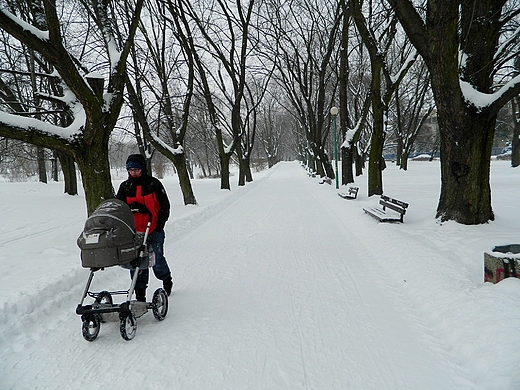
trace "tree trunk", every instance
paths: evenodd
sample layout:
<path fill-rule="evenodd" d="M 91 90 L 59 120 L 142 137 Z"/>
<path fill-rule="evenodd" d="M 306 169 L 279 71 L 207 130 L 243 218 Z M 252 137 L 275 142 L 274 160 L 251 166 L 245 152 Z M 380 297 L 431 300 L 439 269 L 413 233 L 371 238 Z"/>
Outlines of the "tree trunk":
<path fill-rule="evenodd" d="M 241 143 L 238 143 L 235 152 L 236 152 L 239 165 L 239 173 L 238 186 L 245 186 L 246 170 L 246 166 L 243 152 Z"/>
<path fill-rule="evenodd" d="M 230 184 L 230 164 L 231 156 L 227 154 L 219 154 L 221 169 L 221 189 L 225 189 L 229 190 L 231 189 Z"/>
<path fill-rule="evenodd" d="M 472 113 L 463 109 L 464 115 L 459 111 L 453 112 L 451 106 L 442 105 L 438 111 L 438 117 L 440 122 L 441 136 L 441 192 L 436 217 L 441 219 L 441 221 L 452 220 L 468 225 L 479 224 L 494 220 L 494 216 L 491 205 L 491 191 L 489 182 L 490 168 L 490 156 L 492 147 L 496 118 L 496 114 L 486 118 L 483 114 Z M 448 97 L 444 97 L 445 101 L 449 101 Z M 452 94 L 451 90 L 445 92 Z"/>
<path fill-rule="evenodd" d="M 38 146 L 37 149 L 37 156 L 38 170 L 38 174 L 39 182 L 46 183 L 47 183 L 47 175 L 45 163 L 45 152 L 44 148 Z"/>
<path fill-rule="evenodd" d="M 355 174 L 356 176 L 360 176 L 363 174 L 363 170 L 365 166 L 365 155 L 363 154 L 359 154 L 359 152 L 357 148 L 354 151 L 355 170 Z"/>
<path fill-rule="evenodd" d="M 496 113 L 491 113 L 485 109 L 480 111 L 466 102 L 460 88 L 458 60 L 458 42 L 454 39 L 446 40 L 446 31 L 438 27 L 445 27 L 450 31 L 456 31 L 458 27 L 457 18 L 458 11 L 455 5 L 449 19 L 441 10 L 430 18 L 429 24 L 436 26 L 431 33 L 432 44 L 429 48 L 428 63 L 431 75 L 431 84 L 437 106 L 440 140 L 441 168 L 441 192 L 436 217 L 442 221 L 453 220 L 465 225 L 482 224 L 494 219 L 491 203 L 491 192 L 489 180 L 491 151 L 496 121 Z M 490 78 L 482 82 L 482 74 L 478 74 L 479 80 L 472 82 L 484 91 L 489 87 Z M 467 67 L 471 68 L 477 64 L 468 60 Z M 454 37 L 456 33 L 448 34 L 449 37 Z M 443 45 L 440 49 L 437 45 Z"/>
<path fill-rule="evenodd" d="M 512 148 L 511 153 L 511 166 L 516 167 L 520 166 L 520 97 L 516 97 L 512 99 L 513 122 L 514 122 L 513 130 L 513 134 L 511 148 Z"/>
<path fill-rule="evenodd" d="M 243 156 L 243 160 L 245 179 L 246 183 L 249 183 L 253 181 L 253 177 L 251 169 L 251 153 L 249 152 Z"/>
<path fill-rule="evenodd" d="M 71 195 L 78 195 L 78 185 L 76 173 L 75 163 L 73 157 L 67 154 L 61 152 L 57 152 L 57 158 L 59 159 L 62 170 L 64 177 L 64 193 Z"/>
<path fill-rule="evenodd" d="M 378 64 L 372 65 L 372 98 L 373 128 L 372 132 L 369 158 L 368 177 L 368 196 L 383 194 L 382 172 L 383 168 L 382 164 L 383 156 L 382 157 L 384 143 L 383 114 L 383 110 L 381 96 L 381 69 Z"/>
<path fill-rule="evenodd" d="M 350 13 L 345 0 L 340 1 L 343 12 L 343 16 L 341 34 L 340 64 L 338 77 L 339 81 L 339 133 L 341 136 L 341 142 L 345 141 L 349 123 L 348 99 L 350 67 L 348 59 L 349 43 Z M 353 169 L 353 145 L 350 145 L 346 148 L 340 148 L 341 158 L 341 184 L 346 185 L 354 182 Z"/>
<path fill-rule="evenodd" d="M 354 182 L 353 167 L 353 150 L 354 149 L 351 147 L 341 149 L 342 159 L 341 163 L 342 171 L 342 185 L 346 185 Z"/>
<path fill-rule="evenodd" d="M 185 153 L 183 153 L 174 155 L 173 162 L 176 169 L 179 180 L 180 187 L 182 192 L 185 205 L 191 204 L 196 206 L 197 203 L 191 184 L 189 172 L 187 165 Z"/>
<path fill-rule="evenodd" d="M 57 182 L 59 181 L 58 176 L 58 162 L 57 153 L 54 149 L 53 153 L 53 157 L 51 159 L 51 176 L 53 181 Z"/>
<path fill-rule="evenodd" d="M 403 151 L 398 158 L 400 162 L 400 169 L 406 171 L 408 167 L 408 162 L 409 152 L 407 151 Z"/>
<path fill-rule="evenodd" d="M 185 157 L 185 163 L 188 175 L 190 182 L 190 187 L 191 185 L 191 180 L 195 179 L 194 178 L 193 170 L 191 160 L 187 157 Z"/>
<path fill-rule="evenodd" d="M 108 141 L 99 144 L 91 145 L 80 150 L 76 149 L 75 159 L 77 163 L 82 176 L 82 181 L 85 193 L 88 216 L 93 212 L 102 200 L 110 199 L 115 197 L 114 189 L 112 185 L 108 155 Z"/>

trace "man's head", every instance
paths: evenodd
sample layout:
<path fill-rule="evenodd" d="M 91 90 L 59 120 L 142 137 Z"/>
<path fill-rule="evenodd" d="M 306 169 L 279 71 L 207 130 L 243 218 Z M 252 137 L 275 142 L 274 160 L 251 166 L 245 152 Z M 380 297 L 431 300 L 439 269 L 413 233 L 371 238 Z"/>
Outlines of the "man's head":
<path fill-rule="evenodd" d="M 143 156 L 139 154 L 133 154 L 128 157 L 126 164 L 126 168 L 128 172 L 130 177 L 134 177 L 135 178 L 139 177 L 144 173 L 146 173 L 146 165 L 144 156 Z"/>

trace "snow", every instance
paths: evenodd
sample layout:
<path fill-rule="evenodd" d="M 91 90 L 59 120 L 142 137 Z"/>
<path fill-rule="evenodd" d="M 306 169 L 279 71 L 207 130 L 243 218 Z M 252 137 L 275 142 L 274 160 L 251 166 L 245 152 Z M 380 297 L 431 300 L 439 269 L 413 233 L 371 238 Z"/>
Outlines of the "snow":
<path fill-rule="evenodd" d="M 86 120 L 86 113 L 83 107 L 79 102 L 73 92 L 66 88 L 63 97 L 52 95 L 53 99 L 59 100 L 68 105 L 70 110 L 74 115 L 74 119 L 70 125 L 65 127 L 58 126 L 33 118 L 8 113 L 0 110 L 0 123 L 17 128 L 18 131 L 33 132 L 38 131 L 46 134 L 50 136 L 55 136 L 70 140 L 85 126 Z"/>
<path fill-rule="evenodd" d="M 49 39 L 49 32 L 48 30 L 42 31 L 21 19 L 16 16 L 8 11 L 4 8 L 1 8 L 0 11 L 1 12 L 6 16 L 10 18 L 11 20 L 20 25 L 20 27 L 34 35 L 40 39 L 44 41 L 48 41 Z"/>
<path fill-rule="evenodd" d="M 62 127 L 47 123 L 34 118 L 25 117 L 0 111 L 0 123 L 17 128 L 17 130 L 28 132 L 33 132 L 38 131 L 51 136 L 57 136 L 66 139 L 71 139 L 82 129 L 86 122 L 86 115 L 82 105 L 78 103 L 70 106 L 71 109 L 74 114 L 74 119 L 70 126 Z"/>
<path fill-rule="evenodd" d="M 400 171 L 391 163 L 383 173 L 385 194 L 411 203 L 403 224 L 381 224 L 362 212 L 363 206 L 376 206 L 377 198 L 366 196 L 366 176 L 355 178 L 360 189 L 357 200 L 343 200 L 332 185 L 318 185 L 319 178 L 310 178 L 298 163 L 280 163 L 271 169 L 255 174 L 255 182 L 221 191 L 219 180 L 192 180 L 199 206 L 183 206 L 177 176 L 162 179 L 172 202 L 172 216 L 166 227 L 166 255 L 176 280 L 167 317 L 159 323 L 150 312 L 138 319 L 137 335 L 129 342 L 121 338 L 117 323 L 103 323 L 98 338 L 91 343 L 82 339 L 80 318 L 75 313 L 89 272 L 81 267 L 76 242 L 86 218 L 84 197 L 63 195 L 63 183 L 0 183 L 1 216 L 0 237 L 0 389 L 82 389 L 86 388 L 213 389 L 520 389 L 520 334 L 520 280 L 509 278 L 495 285 L 483 282 L 483 254 L 498 245 L 519 243 L 520 213 L 518 202 L 520 172 L 507 161 L 492 161 L 491 181 L 495 222 L 470 227 L 450 222 L 441 224 L 434 219 L 439 193 L 439 162 L 411 162 L 407 171 Z M 95 274 L 93 289 L 128 289 L 128 271 L 116 266 Z M 148 295 L 161 285 L 152 275 Z"/>
<path fill-rule="evenodd" d="M 496 101 L 505 93 L 511 88 L 514 88 L 520 81 L 520 74 L 510 80 L 504 85 L 499 88 L 496 92 L 488 94 L 481 92 L 477 90 L 469 83 L 463 80 L 459 80 L 460 87 L 464 97 L 467 102 L 473 105 L 480 111 L 494 103 Z"/>

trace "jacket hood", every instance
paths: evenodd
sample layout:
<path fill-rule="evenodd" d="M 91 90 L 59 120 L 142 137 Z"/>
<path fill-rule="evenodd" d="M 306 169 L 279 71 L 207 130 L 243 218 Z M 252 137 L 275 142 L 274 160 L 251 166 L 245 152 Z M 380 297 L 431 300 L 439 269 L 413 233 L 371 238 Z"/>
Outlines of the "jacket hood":
<path fill-rule="evenodd" d="M 129 155 L 126 161 L 126 163 L 127 163 L 132 160 L 138 161 L 143 168 L 143 175 L 145 175 L 147 174 L 146 161 L 145 157 L 141 154 L 131 154 L 133 155 Z"/>

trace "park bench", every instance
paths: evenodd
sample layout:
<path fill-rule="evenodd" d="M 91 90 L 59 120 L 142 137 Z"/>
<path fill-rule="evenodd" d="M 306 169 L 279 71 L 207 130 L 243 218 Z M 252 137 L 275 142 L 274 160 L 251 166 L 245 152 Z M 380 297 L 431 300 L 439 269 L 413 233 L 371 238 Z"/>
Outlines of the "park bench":
<path fill-rule="evenodd" d="M 338 195 L 343 198 L 346 199 L 356 199 L 358 193 L 359 187 L 354 186 L 350 186 L 345 194 L 345 192 L 338 192 Z"/>
<path fill-rule="evenodd" d="M 391 198 L 382 194 L 378 203 L 383 207 L 379 208 L 363 208 L 364 212 L 381 222 L 403 222 L 403 218 L 407 208 L 409 204 L 399 200 Z M 388 209 L 392 211 L 386 210 Z"/>
<path fill-rule="evenodd" d="M 324 183 L 331 185 L 332 183 L 332 179 L 327 177 L 324 177 L 323 179 L 319 181 L 319 184 L 326 184 Z"/>

